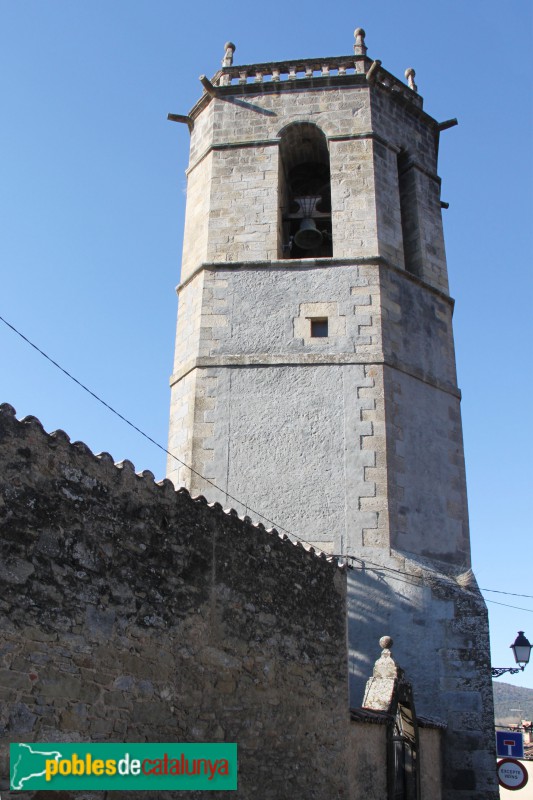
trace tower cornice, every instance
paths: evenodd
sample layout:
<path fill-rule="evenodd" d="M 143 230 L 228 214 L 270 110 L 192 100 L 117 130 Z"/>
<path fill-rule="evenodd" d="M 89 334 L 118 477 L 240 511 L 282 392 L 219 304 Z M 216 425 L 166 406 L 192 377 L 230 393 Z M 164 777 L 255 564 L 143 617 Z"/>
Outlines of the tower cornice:
<path fill-rule="evenodd" d="M 332 56 L 231 66 L 222 67 L 209 81 L 202 75 L 201 80 L 207 89 L 188 114 L 193 121 L 214 98 L 227 99 L 244 95 L 275 94 L 298 91 L 308 91 L 341 88 L 365 88 L 372 87 L 391 94 L 398 103 L 407 105 L 415 113 L 436 126 L 438 122 L 423 111 L 423 99 L 412 86 L 406 84 L 382 67 L 381 62 L 373 61 L 365 56 Z"/>

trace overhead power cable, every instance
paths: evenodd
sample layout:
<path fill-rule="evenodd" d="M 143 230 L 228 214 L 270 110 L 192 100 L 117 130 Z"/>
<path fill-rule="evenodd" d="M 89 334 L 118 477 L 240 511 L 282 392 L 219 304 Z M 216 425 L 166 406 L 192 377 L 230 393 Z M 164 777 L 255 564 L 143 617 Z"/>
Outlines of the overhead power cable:
<path fill-rule="evenodd" d="M 512 596 L 522 597 L 526 598 L 533 599 L 532 595 L 517 593 L 504 591 L 502 590 L 496 590 L 481 588 L 480 590 L 485 592 L 489 592 L 502 594 Z"/>
<path fill-rule="evenodd" d="M 528 612 L 533 614 L 533 609 L 527 609 L 522 607 L 518 607 L 514 605 L 510 605 L 508 604 L 502 603 L 485 598 L 485 601 L 491 603 L 506 607 L 515 609 Z"/>

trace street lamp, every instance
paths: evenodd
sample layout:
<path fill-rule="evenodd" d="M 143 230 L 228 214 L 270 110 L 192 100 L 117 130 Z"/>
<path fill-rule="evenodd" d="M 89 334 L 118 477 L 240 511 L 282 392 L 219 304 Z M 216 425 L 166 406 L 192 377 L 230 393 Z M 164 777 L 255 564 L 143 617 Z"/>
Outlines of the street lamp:
<path fill-rule="evenodd" d="M 510 647 L 513 651 L 515 661 L 518 665 L 518 667 L 499 668 L 491 668 L 492 677 L 498 677 L 505 673 L 515 674 L 524 670 L 529 661 L 531 652 L 532 646 L 525 636 L 523 631 L 519 631 L 516 639 Z"/>

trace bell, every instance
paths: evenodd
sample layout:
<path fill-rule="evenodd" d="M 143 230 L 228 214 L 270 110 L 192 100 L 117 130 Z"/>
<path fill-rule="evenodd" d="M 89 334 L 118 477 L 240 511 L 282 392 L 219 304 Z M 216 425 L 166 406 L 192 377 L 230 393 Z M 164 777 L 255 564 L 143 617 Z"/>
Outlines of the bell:
<path fill-rule="evenodd" d="M 294 237 L 294 241 L 297 246 L 302 249 L 307 250 L 318 248 L 321 244 L 323 239 L 323 235 L 316 227 L 314 220 L 311 218 L 304 218 L 301 223 L 299 229 Z"/>

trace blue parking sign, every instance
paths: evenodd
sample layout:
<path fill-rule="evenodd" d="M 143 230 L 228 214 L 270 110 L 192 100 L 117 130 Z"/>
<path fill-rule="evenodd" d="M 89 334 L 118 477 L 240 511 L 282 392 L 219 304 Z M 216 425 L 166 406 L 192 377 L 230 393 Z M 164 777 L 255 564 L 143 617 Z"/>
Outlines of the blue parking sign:
<path fill-rule="evenodd" d="M 521 732 L 507 731 L 497 731 L 496 735 L 497 757 L 503 757 L 524 758 L 523 734 Z"/>

